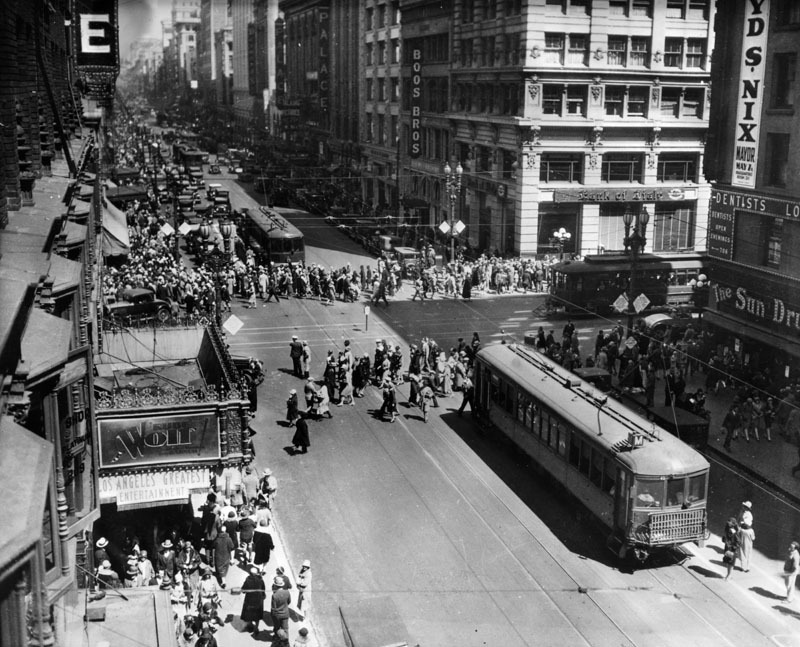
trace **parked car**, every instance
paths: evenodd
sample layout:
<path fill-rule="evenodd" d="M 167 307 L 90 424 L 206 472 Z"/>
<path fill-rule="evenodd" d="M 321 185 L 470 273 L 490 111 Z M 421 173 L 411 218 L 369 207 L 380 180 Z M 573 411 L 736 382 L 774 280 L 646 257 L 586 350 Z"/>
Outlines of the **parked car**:
<path fill-rule="evenodd" d="M 144 288 L 133 288 L 124 291 L 122 300 L 107 304 L 104 309 L 106 317 L 119 320 L 130 318 L 148 319 L 153 318 L 163 322 L 169 318 L 171 313 L 171 306 L 169 302 L 159 299 L 152 290 Z"/>

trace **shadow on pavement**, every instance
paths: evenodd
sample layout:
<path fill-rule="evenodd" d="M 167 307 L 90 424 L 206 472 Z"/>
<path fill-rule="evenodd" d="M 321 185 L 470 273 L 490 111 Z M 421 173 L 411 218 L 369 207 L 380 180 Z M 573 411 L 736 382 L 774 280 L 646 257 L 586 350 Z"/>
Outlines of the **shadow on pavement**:
<path fill-rule="evenodd" d="M 750 587 L 750 590 L 765 598 L 782 601 L 784 600 L 784 596 L 775 593 L 775 592 L 767 590 L 759 586 Z"/>
<path fill-rule="evenodd" d="M 693 564 L 688 566 L 688 569 L 693 571 L 702 576 L 706 578 L 715 579 L 721 579 L 725 576 L 723 574 L 706 568 L 695 564 Z"/>

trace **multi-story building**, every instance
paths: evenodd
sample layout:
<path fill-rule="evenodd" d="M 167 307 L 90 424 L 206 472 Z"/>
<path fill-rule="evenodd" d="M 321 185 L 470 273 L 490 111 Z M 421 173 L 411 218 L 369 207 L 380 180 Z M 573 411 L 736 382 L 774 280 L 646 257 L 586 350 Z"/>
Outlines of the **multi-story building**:
<path fill-rule="evenodd" d="M 275 24 L 279 14 L 278 7 L 278 0 L 255 0 L 253 21 L 250 26 L 250 34 L 249 43 L 250 83 L 251 93 L 254 99 L 253 125 L 259 135 L 266 135 L 272 120 L 267 117 L 273 97 L 275 85 L 275 62 L 276 58 L 275 35 Z"/>
<path fill-rule="evenodd" d="M 399 171 L 402 159 L 399 138 L 401 65 L 400 1 L 395 0 L 365 0 L 362 11 L 363 55 L 363 68 L 361 93 L 363 122 L 361 132 L 361 149 L 365 200 L 383 210 L 388 208 L 396 213 L 399 209 L 400 192 Z"/>
<path fill-rule="evenodd" d="M 791 0 L 756 3 L 739 0 L 727 2 L 716 18 L 716 41 L 712 79 L 713 100 L 706 158 L 706 175 L 712 183 L 707 251 L 711 260 L 710 303 L 703 322 L 716 332 L 717 346 L 731 350 L 742 364 L 743 374 L 750 377 L 761 371 L 773 385 L 798 377 L 800 366 L 800 249 L 794 241 L 800 238 L 800 191 L 790 180 L 800 171 L 800 153 L 792 148 L 792 142 L 800 139 L 800 87 L 797 82 L 800 53 L 800 4 Z"/>
<path fill-rule="evenodd" d="M 250 70 L 248 46 L 248 39 L 249 25 L 253 22 L 254 10 L 254 0 L 231 0 L 231 10 L 233 49 L 232 65 L 233 69 L 233 109 L 236 122 L 239 127 L 246 130 L 250 130 L 254 103 L 250 85 Z"/>
<path fill-rule="evenodd" d="M 107 40 L 87 49 L 88 35 L 80 33 L 83 14 L 93 13 L 91 2 L 38 1 L 5 3 L 0 29 L 0 122 L 7 125 L 0 132 L 0 361 L 0 487 L 9 494 L 9 511 L 0 536 L 0 646 L 72 644 L 62 631 L 68 622 L 69 592 L 84 584 L 92 566 L 91 526 L 100 513 L 94 428 L 92 320 L 94 316 L 93 285 L 100 218 L 100 197 L 91 204 L 80 203 L 77 184 L 83 170 L 99 171 L 93 152 L 102 139 L 99 116 L 113 103 L 114 81 L 119 69 L 115 14 L 104 23 L 95 16 L 92 29 L 105 30 Z M 63 25 L 72 18 L 70 39 Z M 81 87 L 85 97 L 74 94 L 76 85 Z"/>
<path fill-rule="evenodd" d="M 467 225 L 466 238 L 477 249 L 527 255 L 551 250 L 553 231 L 563 228 L 572 234 L 565 251 L 583 254 L 623 249 L 623 212 L 648 210 L 651 217 L 646 250 L 659 253 L 704 248 L 709 189 L 701 174 L 709 108 L 709 81 L 713 7 L 709 0 L 506 0 L 502 2 L 401 0 L 404 61 L 402 149 L 413 155 L 400 174 L 410 176 L 403 194 L 430 204 L 427 224 L 433 227 L 450 218 L 443 168 L 446 162 L 463 167 L 463 189 L 455 205 L 457 218 Z"/>
<path fill-rule="evenodd" d="M 229 25 L 224 28 L 214 32 L 215 48 L 218 53 L 216 64 L 215 96 L 217 97 L 217 106 L 232 109 L 233 101 L 233 44 L 232 27 Z"/>
<path fill-rule="evenodd" d="M 217 93 L 217 72 L 218 68 L 217 59 L 225 54 L 218 49 L 216 35 L 220 31 L 229 26 L 230 20 L 229 4 L 227 0 L 201 0 L 200 7 L 200 20 L 197 32 L 197 66 L 198 82 L 200 97 L 209 107 L 216 106 L 220 99 Z"/>
<path fill-rule="evenodd" d="M 197 31 L 200 24 L 200 0 L 173 0 L 172 11 L 172 22 L 173 36 L 172 45 L 175 51 L 175 59 L 177 63 L 177 82 L 179 87 L 185 90 L 197 89 L 198 83 L 197 56 Z"/>

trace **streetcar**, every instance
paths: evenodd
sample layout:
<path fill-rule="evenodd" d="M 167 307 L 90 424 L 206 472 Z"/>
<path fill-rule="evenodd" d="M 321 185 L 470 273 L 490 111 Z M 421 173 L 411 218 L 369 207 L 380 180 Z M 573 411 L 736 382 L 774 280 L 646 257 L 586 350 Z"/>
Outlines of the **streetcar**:
<path fill-rule="evenodd" d="M 551 267 L 550 294 L 556 307 L 572 315 L 595 314 L 607 315 L 613 311 L 613 304 L 621 294 L 627 293 L 631 270 L 631 258 L 625 254 L 587 255 L 582 261 L 569 260 L 558 262 Z M 638 257 L 635 288 L 637 294 L 645 294 L 650 301 L 649 311 L 687 307 L 699 309 L 705 305 L 708 267 L 706 256 L 693 252 L 660 255 L 642 254 Z"/>
<path fill-rule="evenodd" d="M 517 343 L 486 346 L 477 354 L 475 374 L 475 394 L 478 411 L 489 421 L 494 432 L 503 436 L 531 458 L 539 468 L 589 509 L 609 533 L 608 546 L 622 558 L 632 554 L 643 562 L 652 552 L 677 547 L 687 542 L 703 542 L 707 537 L 707 502 L 709 463 L 699 452 L 667 432 L 535 351 Z"/>
<path fill-rule="evenodd" d="M 275 210 L 261 205 L 257 210 L 249 209 L 245 210 L 239 221 L 240 236 L 247 246 L 253 249 L 256 255 L 256 259 L 260 264 L 273 263 L 298 263 L 305 260 L 304 236 L 301 231 Z"/>

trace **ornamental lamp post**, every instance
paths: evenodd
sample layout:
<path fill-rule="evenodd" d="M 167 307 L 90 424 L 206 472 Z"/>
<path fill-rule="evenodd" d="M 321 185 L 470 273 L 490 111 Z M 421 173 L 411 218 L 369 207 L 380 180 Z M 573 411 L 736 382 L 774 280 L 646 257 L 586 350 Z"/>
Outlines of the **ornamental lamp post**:
<path fill-rule="evenodd" d="M 552 236 L 558 246 L 559 252 L 559 260 L 563 259 L 563 253 L 566 242 L 567 243 L 571 240 L 572 234 L 562 227 L 558 230 L 553 232 Z"/>
<path fill-rule="evenodd" d="M 450 236 L 450 258 L 451 262 L 455 263 L 455 244 L 456 226 L 455 211 L 457 202 L 460 196 L 463 172 L 463 168 L 459 162 L 456 167 L 454 173 L 448 161 L 446 163 L 443 170 L 445 175 L 446 185 L 450 203 L 450 220 L 449 225 L 443 222 L 443 227 Z"/>
<path fill-rule="evenodd" d="M 223 245 L 226 258 L 230 258 L 231 254 L 230 245 L 230 240 L 232 233 L 233 228 L 231 222 L 226 216 L 220 223 L 219 227 L 223 238 Z"/>
<path fill-rule="evenodd" d="M 643 252 L 646 245 L 646 227 L 649 221 L 649 212 L 645 207 L 636 215 L 628 205 L 623 215 L 623 221 L 625 228 L 624 244 L 626 252 L 630 254 L 631 264 L 627 312 L 627 336 L 631 337 L 633 330 L 633 321 L 636 314 L 634 302 L 636 298 L 636 276 L 639 254 Z"/>

